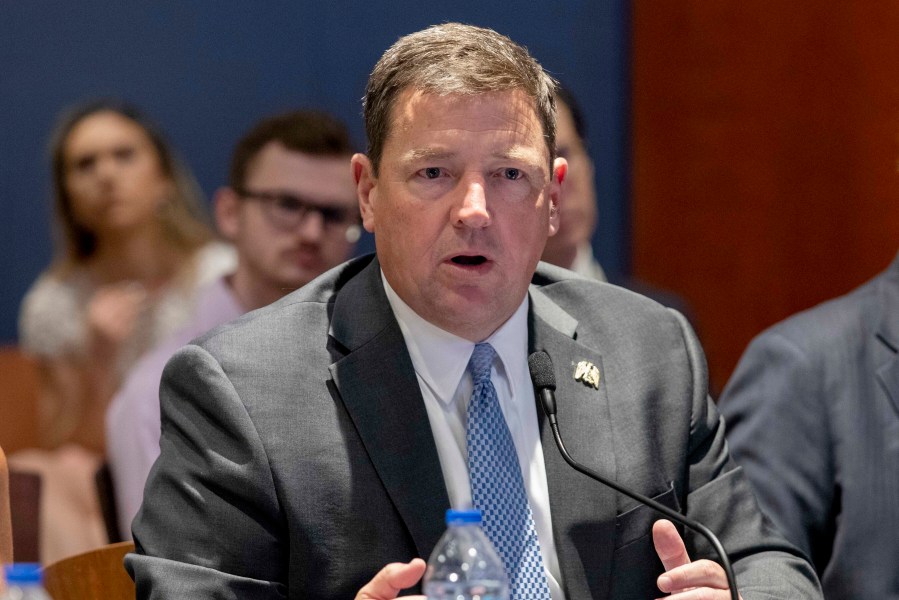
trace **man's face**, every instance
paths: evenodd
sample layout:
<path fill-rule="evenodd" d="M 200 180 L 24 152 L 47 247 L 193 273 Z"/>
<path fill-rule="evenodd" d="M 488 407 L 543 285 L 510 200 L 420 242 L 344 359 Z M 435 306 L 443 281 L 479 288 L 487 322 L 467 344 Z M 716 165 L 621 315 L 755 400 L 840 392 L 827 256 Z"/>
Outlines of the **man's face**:
<path fill-rule="evenodd" d="M 314 156 L 289 150 L 277 142 L 270 142 L 254 157 L 249 166 L 243 191 L 228 190 L 218 211 L 220 229 L 237 247 L 239 258 L 238 277 L 253 287 L 260 296 L 266 295 L 269 301 L 303 286 L 323 272 L 347 259 L 354 245 L 347 239 L 347 226 L 358 223 L 358 207 L 348 158 Z M 328 216 L 315 209 L 324 209 Z M 341 213 L 345 218 L 335 220 Z"/>
<path fill-rule="evenodd" d="M 570 109 L 563 103 L 557 100 L 557 128 L 556 143 L 558 155 L 567 160 L 569 167 L 568 173 L 562 186 L 562 195 L 563 199 L 558 234 L 547 241 L 542 260 L 565 267 L 570 267 L 579 246 L 590 241 L 596 225 L 597 211 L 593 164 L 582 141 L 578 136 Z"/>
<path fill-rule="evenodd" d="M 377 253 L 386 278 L 398 295 L 423 318 L 447 331 L 475 342 L 486 338 L 511 316 L 523 299 L 547 237 L 556 231 L 560 182 L 566 170 L 565 160 L 557 160 L 552 171 L 540 121 L 530 99 L 520 90 L 480 94 L 439 96 L 406 89 L 398 98 L 392 114 L 390 134 L 384 145 L 379 174 L 375 177 L 367 157 L 356 154 L 353 163 L 365 229 L 375 234 Z"/>

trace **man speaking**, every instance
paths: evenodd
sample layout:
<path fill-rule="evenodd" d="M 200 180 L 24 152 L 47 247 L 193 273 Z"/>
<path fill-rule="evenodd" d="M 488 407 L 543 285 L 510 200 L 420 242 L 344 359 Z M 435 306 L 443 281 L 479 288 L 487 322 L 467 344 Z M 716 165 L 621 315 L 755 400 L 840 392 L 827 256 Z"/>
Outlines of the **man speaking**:
<path fill-rule="evenodd" d="M 161 456 L 151 472 L 142 508 L 133 527 L 138 553 L 126 559 L 141 598 L 380 598 L 390 598 L 419 583 L 424 563 L 442 533 L 446 508 L 474 505 L 485 513 L 485 529 L 506 560 L 514 599 L 652 598 L 669 591 L 677 597 L 729 597 L 723 569 L 711 561 L 708 545 L 688 535 L 686 547 L 670 522 L 655 524 L 657 514 L 578 474 L 563 462 L 536 402 L 526 363 L 530 352 L 545 351 L 554 363 L 559 425 L 571 454 L 591 468 L 704 523 L 717 533 L 732 557 L 744 598 L 819 598 L 812 569 L 764 520 L 739 469 L 728 458 L 720 419 L 706 393 L 706 369 L 700 348 L 683 317 L 635 294 L 537 263 L 547 239 L 557 229 L 560 189 L 568 164 L 555 156 L 554 82 L 524 48 L 491 30 L 448 23 L 403 37 L 383 55 L 372 72 L 363 102 L 369 150 L 351 161 L 364 225 L 375 237 L 377 254 L 346 263 L 285 298 L 196 340 L 173 357 L 163 375 Z"/>

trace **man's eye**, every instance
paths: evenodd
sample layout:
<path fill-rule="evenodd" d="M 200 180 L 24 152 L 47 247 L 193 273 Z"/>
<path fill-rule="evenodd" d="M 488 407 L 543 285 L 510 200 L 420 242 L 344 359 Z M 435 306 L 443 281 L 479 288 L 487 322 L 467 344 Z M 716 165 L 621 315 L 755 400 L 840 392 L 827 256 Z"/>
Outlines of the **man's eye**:
<path fill-rule="evenodd" d="M 440 177 L 442 173 L 441 169 L 437 167 L 424 168 L 423 172 L 424 176 L 428 179 L 436 179 Z"/>
<path fill-rule="evenodd" d="M 503 170 L 503 175 L 506 179 L 513 180 L 517 180 L 521 178 L 522 174 L 520 170 L 516 168 L 507 168 Z"/>
<path fill-rule="evenodd" d="M 345 218 L 344 212 L 340 209 L 331 207 L 320 206 L 313 209 L 321 214 L 323 221 L 327 224 L 335 224 L 344 222 Z"/>
<path fill-rule="evenodd" d="M 298 212 L 302 210 L 304 205 L 299 199 L 288 196 L 280 196 L 276 198 L 274 203 L 279 209 L 292 212 Z"/>

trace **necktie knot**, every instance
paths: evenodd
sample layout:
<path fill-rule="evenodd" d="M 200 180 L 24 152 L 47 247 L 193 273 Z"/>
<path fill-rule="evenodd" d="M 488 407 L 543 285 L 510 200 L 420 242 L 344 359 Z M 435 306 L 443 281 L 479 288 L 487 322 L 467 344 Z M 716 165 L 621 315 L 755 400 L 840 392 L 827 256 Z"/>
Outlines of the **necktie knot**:
<path fill-rule="evenodd" d="M 469 367 L 472 377 L 475 386 L 485 381 L 490 379 L 490 375 L 493 361 L 496 353 L 492 346 L 488 343 L 480 343 L 476 344 L 469 363 Z"/>

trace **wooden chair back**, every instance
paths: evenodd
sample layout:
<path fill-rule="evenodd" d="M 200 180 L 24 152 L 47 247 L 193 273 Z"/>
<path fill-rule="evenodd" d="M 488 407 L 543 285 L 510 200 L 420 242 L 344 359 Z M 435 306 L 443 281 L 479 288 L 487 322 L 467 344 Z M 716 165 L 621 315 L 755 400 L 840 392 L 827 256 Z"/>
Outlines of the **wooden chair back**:
<path fill-rule="evenodd" d="M 26 471 L 20 471 L 13 467 L 9 473 L 9 495 L 14 557 L 17 562 L 40 562 L 40 502 L 42 485 L 41 476 L 37 473 Z"/>
<path fill-rule="evenodd" d="M 124 562 L 125 555 L 134 550 L 134 543 L 129 541 L 104 546 L 98 549 L 59 560 L 45 567 L 44 572 L 44 586 L 54 600 L 91 600 L 95 599 L 114 600 L 134 600 L 136 596 L 135 585 L 125 569 Z"/>
<path fill-rule="evenodd" d="M 16 345 L 0 346 L 0 415 L 0 444 L 8 456 L 19 450 L 40 446 L 39 431 L 39 375 L 36 361 L 23 353 Z"/>
<path fill-rule="evenodd" d="M 2 447 L 0 447 L 0 564 L 5 564 L 13 562 L 12 528 L 10 514 L 9 478 L 7 462 Z"/>
<path fill-rule="evenodd" d="M 114 484 L 112 478 L 112 473 L 108 463 L 104 462 L 98 470 L 95 476 L 95 482 L 102 515 L 109 543 L 115 543 L 126 541 L 126 539 L 119 530 L 119 523 Z"/>

